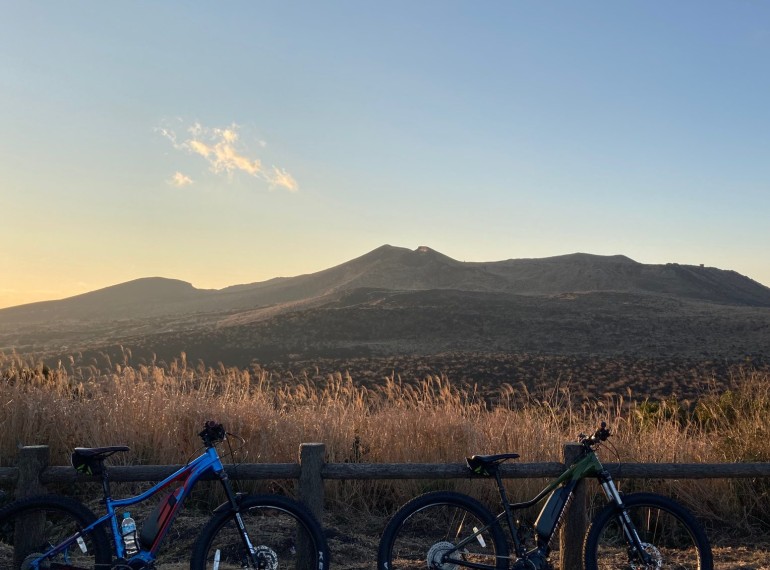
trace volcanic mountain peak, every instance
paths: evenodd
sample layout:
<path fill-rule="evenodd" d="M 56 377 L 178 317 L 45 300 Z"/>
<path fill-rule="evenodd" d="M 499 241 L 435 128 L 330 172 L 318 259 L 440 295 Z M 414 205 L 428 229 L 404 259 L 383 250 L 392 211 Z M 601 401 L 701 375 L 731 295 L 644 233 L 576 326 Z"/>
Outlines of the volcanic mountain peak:
<path fill-rule="evenodd" d="M 317 304 L 318 300 L 357 289 L 374 289 L 398 291 L 420 291 L 447 290 L 525 295 L 547 295 L 584 292 L 617 292 L 674 297 L 737 305 L 770 306 L 770 289 L 735 272 L 713 268 L 674 264 L 650 265 L 639 263 L 623 255 L 607 256 L 579 253 L 544 258 L 514 259 L 492 262 L 461 262 L 423 245 L 413 250 L 389 245 L 383 245 L 355 259 L 315 273 L 229 287 L 218 291 L 197 289 L 187 282 L 157 277 L 139 279 L 58 301 L 43 302 L 0 310 L 0 324 L 40 322 L 67 320 L 145 318 L 150 316 L 230 313 L 286 304 Z"/>

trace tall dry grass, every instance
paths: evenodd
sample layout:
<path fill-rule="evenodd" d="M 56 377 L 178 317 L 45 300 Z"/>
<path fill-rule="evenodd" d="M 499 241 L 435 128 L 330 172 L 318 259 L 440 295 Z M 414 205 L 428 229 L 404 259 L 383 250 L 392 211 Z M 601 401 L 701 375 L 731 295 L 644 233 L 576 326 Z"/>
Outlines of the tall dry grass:
<path fill-rule="evenodd" d="M 66 464 L 72 447 L 127 443 L 133 451 L 123 461 L 148 464 L 183 463 L 199 449 L 197 433 L 205 419 L 216 419 L 248 441 L 238 460 L 248 462 L 295 462 L 301 442 L 325 442 L 328 461 L 458 463 L 468 454 L 516 451 L 524 461 L 559 461 L 562 445 L 604 420 L 614 429 L 613 449 L 602 452 L 606 461 L 641 462 L 707 462 L 770 461 L 770 437 L 767 418 L 770 411 L 770 374 L 738 369 L 732 391 L 706 393 L 696 402 L 627 402 L 620 396 L 594 401 L 574 401 L 568 388 L 541 394 L 524 394 L 516 387 L 504 386 L 493 403 L 479 397 L 472 388 L 454 387 L 446 377 L 428 376 L 418 385 L 406 385 L 393 375 L 374 388 L 359 387 L 349 375 L 338 373 L 319 381 L 304 377 L 277 381 L 269 371 L 256 367 L 249 370 L 189 364 L 183 354 L 169 366 L 130 365 L 130 355 L 107 372 L 63 363 L 52 369 L 13 354 L 0 356 L 0 465 L 12 465 L 19 445 L 49 444 L 54 464 Z M 770 517 L 769 483 L 762 481 L 650 481 L 643 485 L 680 498 L 706 519 L 728 519 L 739 529 L 767 528 Z M 452 486 L 479 491 L 475 482 L 395 482 L 332 484 L 328 500 L 373 511 L 386 511 L 430 486 Z M 542 482 L 511 482 L 513 498 L 535 494 Z M 643 484 L 623 483 L 629 490 Z"/>

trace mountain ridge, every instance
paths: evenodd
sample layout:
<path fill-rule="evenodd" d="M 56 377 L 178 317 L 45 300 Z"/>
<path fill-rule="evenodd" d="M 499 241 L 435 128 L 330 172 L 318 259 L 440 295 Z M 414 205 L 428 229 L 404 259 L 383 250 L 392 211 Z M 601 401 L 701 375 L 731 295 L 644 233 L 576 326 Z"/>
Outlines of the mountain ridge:
<path fill-rule="evenodd" d="M 456 260 L 426 246 L 420 246 L 413 250 L 386 244 L 351 260 L 317 272 L 216 289 L 199 289 L 185 281 L 161 277 L 145 277 L 56 301 L 46 301 L 0 309 L 0 323 L 39 322 L 54 320 L 123 319 L 146 315 L 167 315 L 178 313 L 239 312 L 288 303 L 301 303 L 360 288 L 416 291 L 449 289 L 480 292 L 503 292 L 521 295 L 554 295 L 597 291 L 657 294 L 724 304 L 751 306 L 770 306 L 770 289 L 734 271 L 673 263 L 662 265 L 642 264 L 624 255 L 602 255 L 577 253 L 541 258 L 526 258 L 487 262 L 464 262 Z"/>
<path fill-rule="evenodd" d="M 188 282 L 160 277 L 142 278 L 64 299 L 0 309 L 0 352 L 33 353 L 55 363 L 75 352 L 84 364 L 121 358 L 125 346 L 148 362 L 157 356 L 168 361 L 185 352 L 187 357 L 246 366 L 255 359 L 373 358 L 377 355 L 496 352 L 500 353 L 587 354 L 706 358 L 727 356 L 734 358 L 768 354 L 770 343 L 770 289 L 736 272 L 709 267 L 675 264 L 647 265 L 623 255 L 604 256 L 582 253 L 544 258 L 514 259 L 490 262 L 461 262 L 423 245 L 413 249 L 384 245 L 349 261 L 314 273 L 216 289 L 197 289 Z"/>

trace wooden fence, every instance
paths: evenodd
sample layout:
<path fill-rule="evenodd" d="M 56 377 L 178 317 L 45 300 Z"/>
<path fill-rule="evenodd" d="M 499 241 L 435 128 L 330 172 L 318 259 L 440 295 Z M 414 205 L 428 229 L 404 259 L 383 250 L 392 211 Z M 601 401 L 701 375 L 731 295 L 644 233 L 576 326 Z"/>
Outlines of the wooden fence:
<path fill-rule="evenodd" d="M 453 479 L 470 478 L 470 472 L 464 464 L 392 464 L 324 463 L 325 447 L 323 443 L 307 443 L 300 446 L 298 462 L 278 464 L 243 464 L 225 467 L 232 479 L 253 480 L 298 479 L 298 499 L 307 505 L 320 521 L 323 514 L 324 480 L 431 479 Z M 620 464 L 604 463 L 615 479 L 686 479 L 755 478 L 770 477 L 770 463 L 692 464 L 666 463 L 648 463 Z M 0 485 L 14 486 L 16 498 L 43 493 L 47 484 L 94 480 L 77 474 L 71 466 L 49 466 L 49 448 L 45 446 L 30 446 L 20 448 L 16 467 L 0 468 Z M 575 508 L 588 502 L 587 490 L 583 484 L 576 489 L 576 495 L 563 523 L 560 538 L 561 568 L 579 568 L 582 564 L 581 553 L 583 538 L 587 529 L 587 508 Z M 564 462 L 530 463 L 510 463 L 502 466 L 501 473 L 504 478 L 552 478 L 561 474 L 582 447 L 577 444 L 566 444 L 563 450 Z M 179 469 L 181 465 L 159 466 L 113 466 L 109 468 L 111 482 L 136 482 L 159 481 Z"/>

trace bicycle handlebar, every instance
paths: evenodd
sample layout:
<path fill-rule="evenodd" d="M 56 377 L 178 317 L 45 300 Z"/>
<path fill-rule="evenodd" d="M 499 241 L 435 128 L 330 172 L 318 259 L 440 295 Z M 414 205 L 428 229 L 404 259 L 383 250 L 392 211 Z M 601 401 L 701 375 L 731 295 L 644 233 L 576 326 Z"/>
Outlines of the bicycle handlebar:
<path fill-rule="evenodd" d="M 205 446 L 208 447 L 212 447 L 216 444 L 224 440 L 226 436 L 226 431 L 222 424 L 210 419 L 204 425 L 204 429 L 198 434 L 202 439 Z"/>
<path fill-rule="evenodd" d="M 606 422 L 602 421 L 599 428 L 591 436 L 587 436 L 584 434 L 580 434 L 579 438 L 579 442 L 589 449 L 607 440 L 611 435 L 610 429 L 607 426 Z"/>

